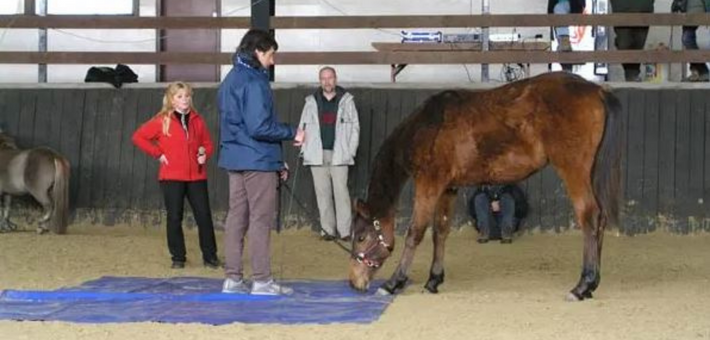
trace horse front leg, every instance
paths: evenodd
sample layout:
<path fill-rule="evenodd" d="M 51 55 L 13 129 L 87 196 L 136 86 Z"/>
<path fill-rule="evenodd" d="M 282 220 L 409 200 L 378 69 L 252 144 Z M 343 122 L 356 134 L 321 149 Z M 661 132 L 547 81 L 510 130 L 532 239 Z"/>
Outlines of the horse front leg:
<path fill-rule="evenodd" d="M 434 247 L 433 257 L 429 279 L 424 287 L 431 293 L 438 293 L 438 286 L 444 282 L 444 265 L 445 243 L 450 231 L 450 222 L 457 193 L 455 189 L 448 189 L 441 197 L 438 203 L 432 236 Z"/>
<path fill-rule="evenodd" d="M 412 217 L 412 221 L 406 236 L 404 249 L 398 266 L 390 278 L 378 289 L 378 293 L 382 295 L 394 294 L 402 290 L 406 285 L 408 281 L 408 275 L 413 258 L 417 247 L 421 242 L 425 234 L 426 228 L 434 213 L 437 200 L 439 195 L 428 195 L 424 192 L 415 194 L 414 213 Z"/>
<path fill-rule="evenodd" d="M 13 223 L 9 220 L 9 212 L 11 200 L 11 196 L 8 194 L 0 194 L 2 197 L 2 209 L 0 212 L 0 232 L 4 232 L 13 231 L 17 229 L 17 225 Z"/>

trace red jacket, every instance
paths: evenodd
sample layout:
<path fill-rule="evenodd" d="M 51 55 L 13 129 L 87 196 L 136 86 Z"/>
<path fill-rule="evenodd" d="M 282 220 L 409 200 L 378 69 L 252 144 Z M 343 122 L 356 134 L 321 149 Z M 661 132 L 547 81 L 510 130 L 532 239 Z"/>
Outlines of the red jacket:
<path fill-rule="evenodd" d="M 187 135 L 175 114 L 170 114 L 169 136 L 162 133 L 162 117 L 157 116 L 151 119 L 138 128 L 133 135 L 132 140 L 135 145 L 153 158 L 158 159 L 162 155 L 166 156 L 168 164 L 159 164 L 159 180 L 199 181 L 207 179 L 207 173 L 206 164 L 198 165 L 197 158 L 200 145 L 205 148 L 207 159 L 211 157 L 214 151 L 213 144 L 205 122 L 197 112 L 193 110 L 189 115 Z"/>

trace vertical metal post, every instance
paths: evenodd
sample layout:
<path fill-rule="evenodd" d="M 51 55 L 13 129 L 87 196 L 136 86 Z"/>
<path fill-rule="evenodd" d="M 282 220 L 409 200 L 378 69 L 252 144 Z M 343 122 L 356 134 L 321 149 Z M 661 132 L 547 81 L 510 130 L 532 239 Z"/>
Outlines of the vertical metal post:
<path fill-rule="evenodd" d="M 36 15 L 35 2 L 35 0 L 24 0 L 24 15 Z"/>
<path fill-rule="evenodd" d="M 132 5 L 132 15 L 136 17 L 140 16 L 140 0 L 133 0 Z"/>
<path fill-rule="evenodd" d="M 481 34 L 482 32 L 482 51 L 485 52 L 489 51 L 489 27 L 482 27 Z M 481 82 L 489 82 L 489 64 L 481 64 Z M 486 15 L 490 13 L 490 0 L 482 0 L 482 14 Z"/>
<path fill-rule="evenodd" d="M 270 29 L 270 18 L 275 15 L 275 0 L 251 0 L 251 27 L 256 29 L 267 30 L 271 33 L 272 36 L 275 36 L 275 31 L 272 29 Z M 270 69 L 270 80 L 273 81 L 275 76 L 275 68 L 272 66 Z"/>
<path fill-rule="evenodd" d="M 164 30 L 155 28 L 155 52 L 162 52 L 162 42 L 163 38 Z M 163 5 L 162 0 L 156 0 L 155 5 L 156 17 L 163 17 Z M 159 83 L 162 78 L 162 68 L 160 63 L 154 65 L 155 69 L 155 77 L 154 81 Z"/>
<path fill-rule="evenodd" d="M 47 52 L 47 30 L 48 29 L 44 28 L 39 29 L 38 52 Z M 47 83 L 47 64 L 38 64 L 38 83 Z M 41 16 L 47 16 L 47 0 L 35 0 L 38 2 L 35 4 L 37 7 L 37 14 Z"/>

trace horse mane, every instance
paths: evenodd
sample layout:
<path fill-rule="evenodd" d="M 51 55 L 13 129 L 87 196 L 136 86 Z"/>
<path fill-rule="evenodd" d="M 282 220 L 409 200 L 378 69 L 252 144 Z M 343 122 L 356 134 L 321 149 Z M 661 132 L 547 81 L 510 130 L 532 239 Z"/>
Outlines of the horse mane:
<path fill-rule="evenodd" d="M 433 147 L 435 138 L 430 139 L 416 138 L 419 132 L 428 129 L 438 131 L 444 121 L 444 114 L 447 107 L 460 104 L 462 96 L 461 91 L 448 90 L 436 94 L 429 98 L 412 114 L 403 121 L 386 139 L 376 155 L 368 188 L 367 204 L 373 217 L 384 217 L 395 208 L 400 194 L 404 185 L 414 170 L 413 157 L 416 146 L 424 146 Z"/>

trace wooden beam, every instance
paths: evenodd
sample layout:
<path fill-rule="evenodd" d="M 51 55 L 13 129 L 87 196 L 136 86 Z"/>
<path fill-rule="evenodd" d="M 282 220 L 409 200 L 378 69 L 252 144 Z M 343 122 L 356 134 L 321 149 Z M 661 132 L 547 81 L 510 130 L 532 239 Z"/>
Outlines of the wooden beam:
<path fill-rule="evenodd" d="M 2 15 L 0 19 L 0 27 L 15 28 L 31 28 L 96 29 L 185 29 L 208 28 L 250 28 L 250 19 L 246 17 L 147 17 L 121 16 L 96 16 L 70 15 L 24 16 L 14 16 Z"/>
<path fill-rule="evenodd" d="M 420 28 L 467 27 L 545 27 L 569 25 L 632 26 L 699 26 L 710 25 L 710 13 L 686 14 L 664 13 L 621 13 L 617 14 L 593 15 L 572 14 L 564 15 L 530 14 L 481 15 L 408 16 L 352 16 L 296 17 L 273 17 L 270 24 L 272 29 L 356 29 L 379 28 Z M 23 28 L 133 29 L 172 29 L 181 28 L 185 29 L 202 28 L 210 29 L 225 28 L 250 28 L 250 17 L 153 17 L 50 15 L 46 16 L 5 15 L 0 17 L 0 27 Z"/>
<path fill-rule="evenodd" d="M 276 56 L 277 65 L 362 64 L 476 64 L 526 63 L 541 64 L 554 62 L 575 63 L 591 62 L 620 63 L 637 63 L 654 62 L 663 63 L 704 62 L 710 59 L 710 50 L 664 51 L 602 51 L 580 52 L 526 51 L 517 50 L 513 51 L 442 51 L 434 53 L 424 51 L 416 52 L 279 52 Z M 114 64 L 118 63 L 131 64 L 213 64 L 228 65 L 232 63 L 232 53 L 158 52 L 36 52 L 0 52 L 0 63 L 17 64 Z"/>
<path fill-rule="evenodd" d="M 283 29 L 308 28 L 318 29 L 331 28 L 345 29 L 362 28 L 409 28 L 470 27 L 539 27 L 592 25 L 603 26 L 650 26 L 705 25 L 710 24 L 710 14 L 638 13 L 620 13 L 616 14 L 593 15 L 573 14 L 564 15 L 528 14 L 460 15 L 418 16 L 348 16 L 326 17 L 275 17 L 272 21 L 273 27 Z"/>
<path fill-rule="evenodd" d="M 462 43 L 396 43 L 374 42 L 370 44 L 379 52 L 414 51 L 418 51 L 422 52 L 427 51 L 431 52 L 448 51 L 481 51 L 482 46 L 482 42 Z M 541 51 L 551 49 L 551 44 L 547 41 L 540 41 L 531 40 L 527 41 L 505 42 L 499 41 L 489 42 L 489 51 L 515 50 L 536 50 Z"/>

